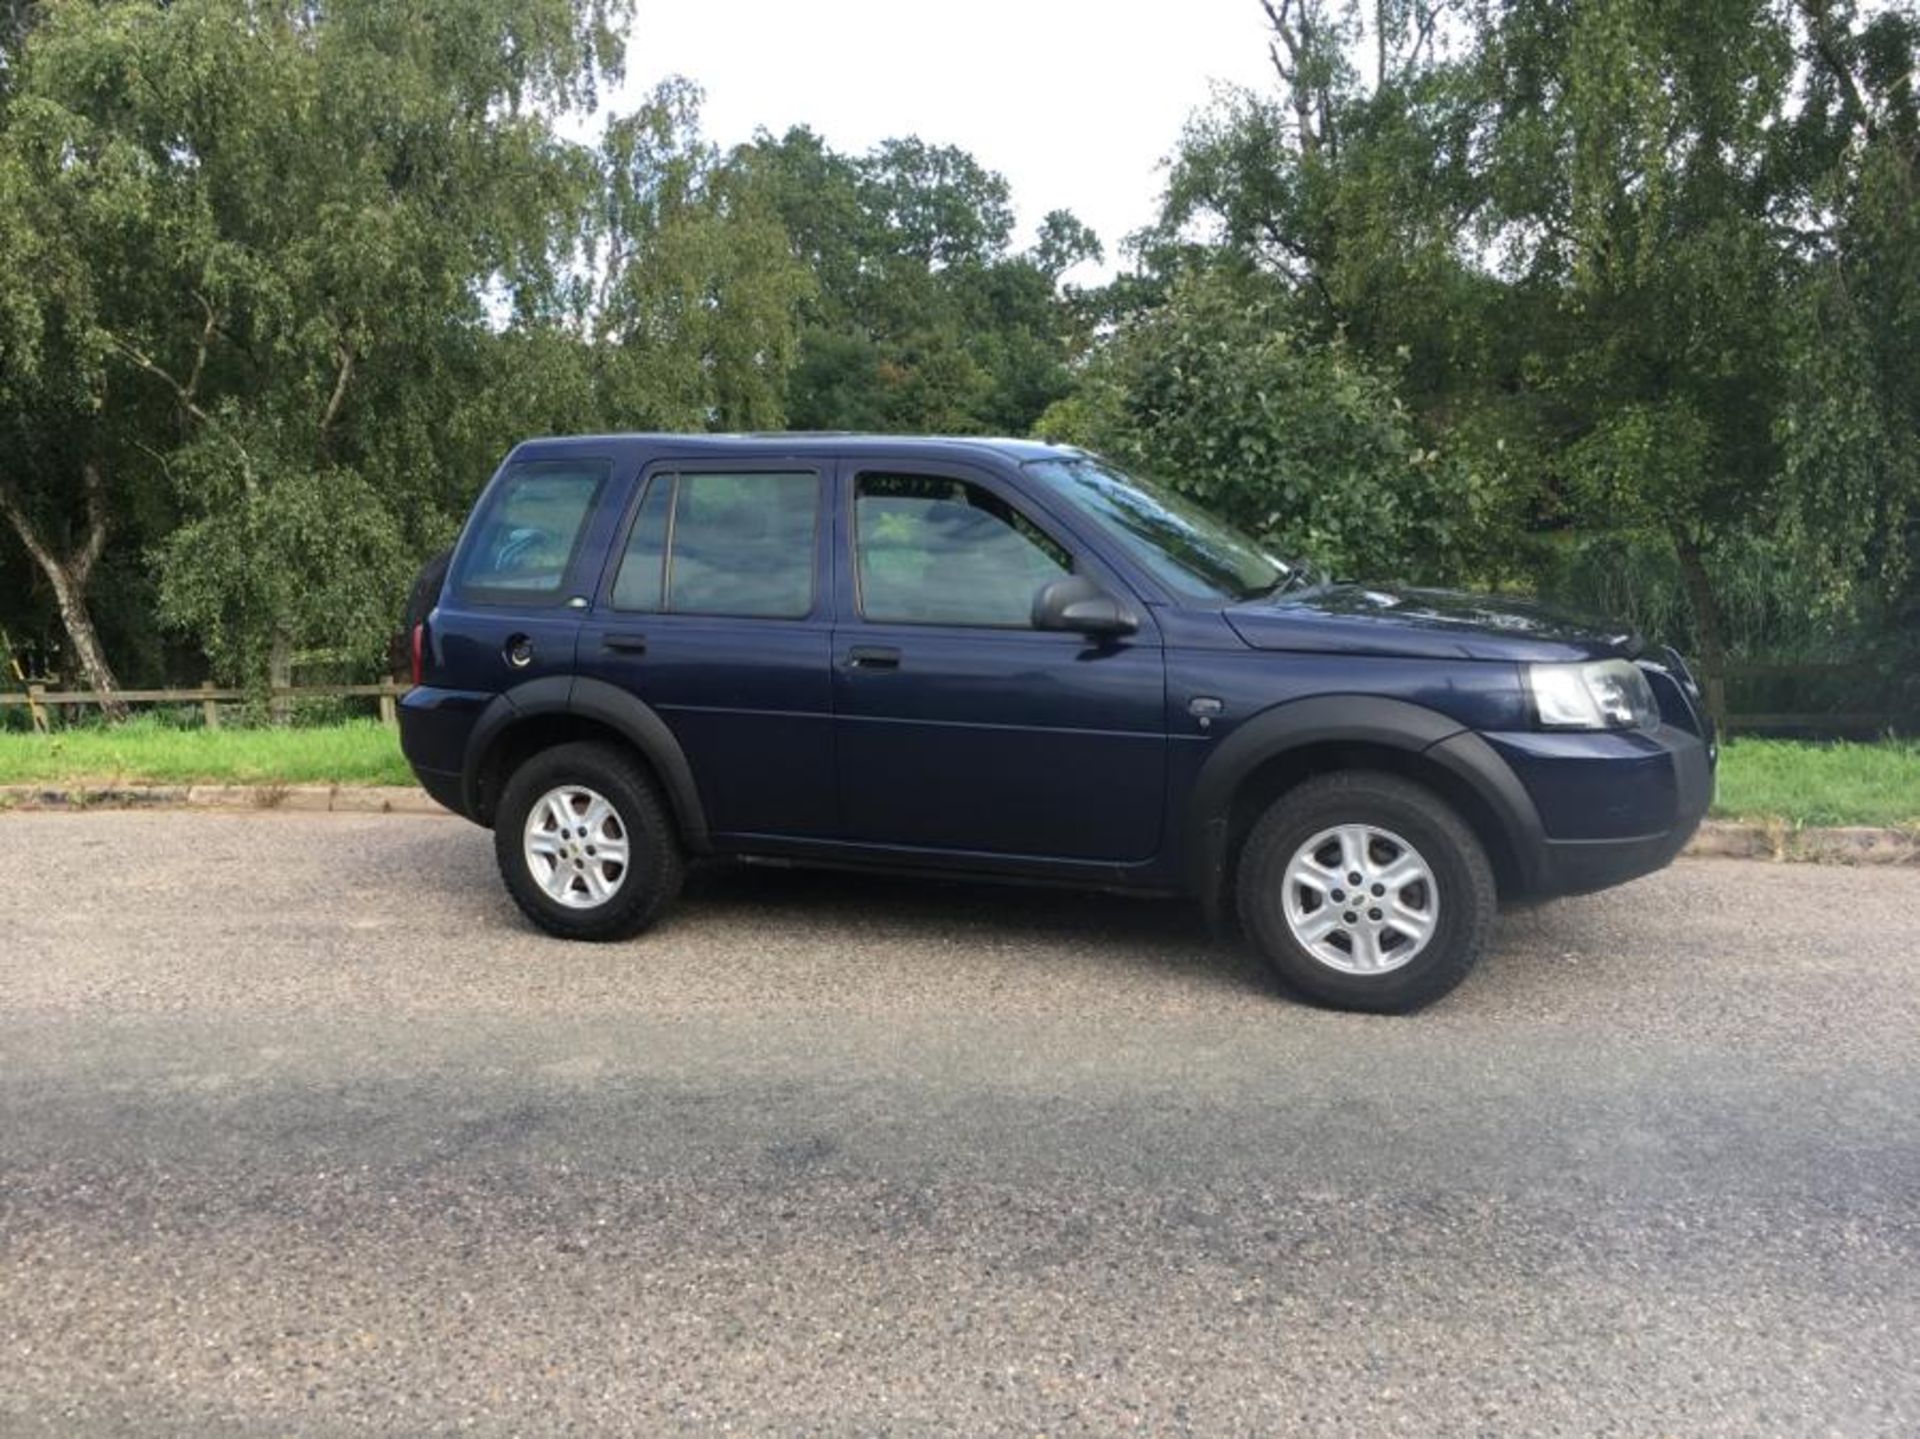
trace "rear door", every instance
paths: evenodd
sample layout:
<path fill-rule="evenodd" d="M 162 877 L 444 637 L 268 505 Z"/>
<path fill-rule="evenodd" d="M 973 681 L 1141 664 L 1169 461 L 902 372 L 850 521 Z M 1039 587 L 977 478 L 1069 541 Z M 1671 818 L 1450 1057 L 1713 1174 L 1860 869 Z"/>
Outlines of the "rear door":
<path fill-rule="evenodd" d="M 835 828 L 832 751 L 826 473 L 816 462 L 748 457 L 654 463 L 643 476 L 581 635 L 577 673 L 611 682 L 636 695 L 663 717 L 689 759 L 711 832 L 718 837 L 831 837 Z"/>
<path fill-rule="evenodd" d="M 1166 748 L 1162 649 L 1145 605 L 1138 634 L 1107 642 L 1030 627 L 1032 600 L 1044 583 L 1081 571 L 1124 594 L 1117 580 L 997 473 L 961 463 L 862 459 L 843 463 L 841 615 L 832 646 L 840 810 L 847 839 L 874 844 L 1109 862 L 1143 862 L 1158 850 L 1164 807 Z"/>

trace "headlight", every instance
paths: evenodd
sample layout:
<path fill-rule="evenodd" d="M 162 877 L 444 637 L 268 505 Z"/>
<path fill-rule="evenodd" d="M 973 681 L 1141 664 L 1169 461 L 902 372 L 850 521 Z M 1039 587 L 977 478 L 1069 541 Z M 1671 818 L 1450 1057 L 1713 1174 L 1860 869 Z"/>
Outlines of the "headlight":
<path fill-rule="evenodd" d="M 1525 667 L 1537 720 L 1543 728 L 1586 729 L 1651 728 L 1658 724 L 1658 712 L 1650 685 L 1637 665 L 1625 660 L 1610 660 L 1586 664 L 1538 664 Z"/>

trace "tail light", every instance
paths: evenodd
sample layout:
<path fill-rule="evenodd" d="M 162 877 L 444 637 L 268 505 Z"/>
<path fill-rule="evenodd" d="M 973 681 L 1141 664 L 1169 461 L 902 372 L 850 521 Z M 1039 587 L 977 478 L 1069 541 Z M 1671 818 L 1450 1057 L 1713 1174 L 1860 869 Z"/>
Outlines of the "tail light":
<path fill-rule="evenodd" d="M 424 622 L 419 622 L 412 627 L 410 639 L 410 679 L 413 686 L 420 686 L 423 682 L 424 658 Z"/>

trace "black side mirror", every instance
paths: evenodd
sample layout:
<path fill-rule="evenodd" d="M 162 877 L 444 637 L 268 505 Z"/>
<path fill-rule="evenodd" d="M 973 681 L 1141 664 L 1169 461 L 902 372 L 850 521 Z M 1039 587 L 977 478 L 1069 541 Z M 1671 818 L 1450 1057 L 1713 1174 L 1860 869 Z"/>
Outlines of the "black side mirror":
<path fill-rule="evenodd" d="M 1045 584 L 1036 594 L 1032 610 L 1032 624 L 1035 629 L 1074 632 L 1101 638 L 1111 638 L 1135 633 L 1139 621 L 1123 603 L 1086 576 L 1074 575 Z"/>

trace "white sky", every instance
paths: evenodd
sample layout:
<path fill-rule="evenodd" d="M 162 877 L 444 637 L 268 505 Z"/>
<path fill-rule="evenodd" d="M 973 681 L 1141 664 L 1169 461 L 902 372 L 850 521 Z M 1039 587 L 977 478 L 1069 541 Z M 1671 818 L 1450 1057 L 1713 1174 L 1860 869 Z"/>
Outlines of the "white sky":
<path fill-rule="evenodd" d="M 671 74 L 684 74 L 707 92 L 702 128 L 722 146 L 747 140 L 761 126 L 778 135 L 792 124 L 808 124 L 838 150 L 857 154 L 886 137 L 915 134 L 932 143 L 958 145 L 1011 182 L 1022 246 L 1045 211 L 1067 207 L 1100 234 L 1111 273 L 1122 237 L 1153 219 L 1164 180 L 1161 162 L 1171 153 L 1188 114 L 1207 103 L 1213 82 L 1268 85 L 1264 20 L 1257 0 L 975 0 L 935 5 L 922 0 L 639 0 L 624 88 L 613 98 L 616 108 Z"/>

